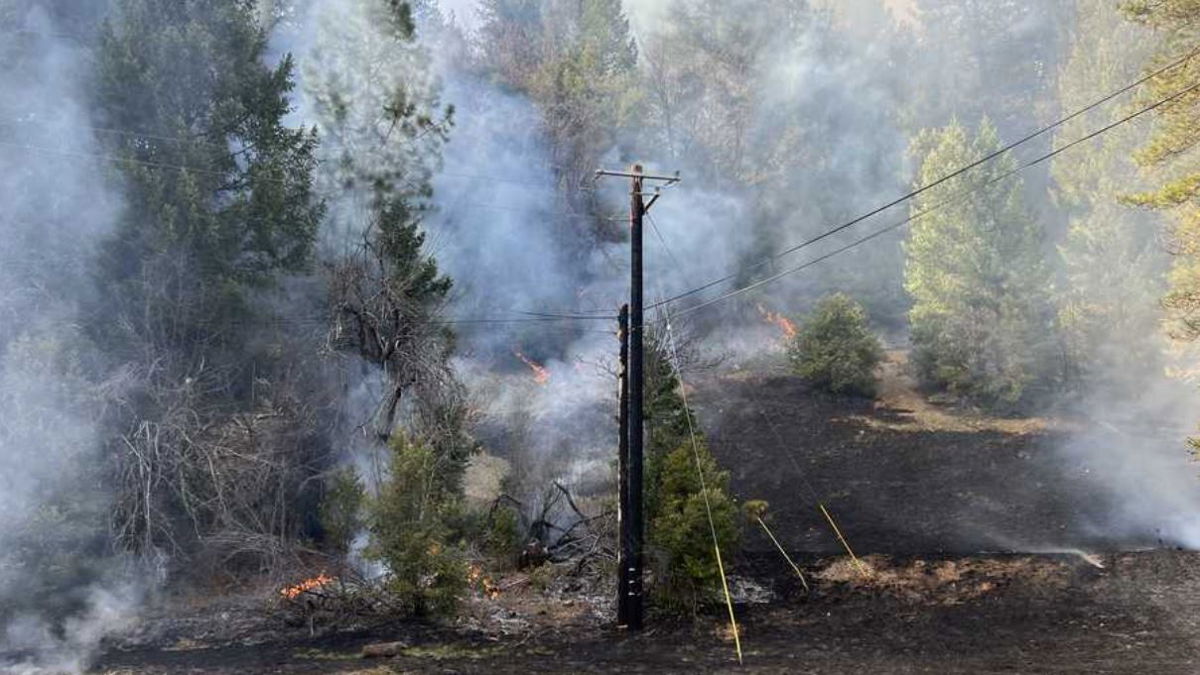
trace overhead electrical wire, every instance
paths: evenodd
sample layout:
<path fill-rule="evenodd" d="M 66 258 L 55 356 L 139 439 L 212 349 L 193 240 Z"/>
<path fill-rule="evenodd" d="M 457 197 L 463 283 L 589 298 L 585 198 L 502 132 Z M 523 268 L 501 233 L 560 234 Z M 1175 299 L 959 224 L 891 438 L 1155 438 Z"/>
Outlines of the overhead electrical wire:
<path fill-rule="evenodd" d="M 787 449 L 777 429 L 760 406 L 760 411 L 778 440 L 783 450 L 796 470 L 798 476 L 808 491 L 819 510 L 826 518 L 839 542 L 842 544 L 860 573 L 867 576 L 866 568 L 853 552 L 838 526 L 795 459 Z M 809 585 L 800 568 L 792 559 L 761 517 L 757 517 L 758 522 L 791 568 L 795 571 L 806 591 L 810 590 Z M 683 274 L 682 267 L 651 215 L 647 213 L 654 231 L 668 256 L 673 262 L 679 274 Z M 682 385 L 682 370 L 677 354 L 674 357 L 674 367 L 681 384 L 681 395 L 688 420 L 689 431 L 692 431 L 691 411 L 687 406 L 686 394 Z M 667 336 L 673 355 L 675 350 L 669 305 L 662 305 L 662 311 L 665 315 Z M 714 531 L 714 546 L 717 552 L 719 571 L 724 575 Z M 736 625 L 731 605 L 728 612 L 735 632 Z M 699 471 L 700 464 L 697 450 L 696 463 Z M 696 442 L 693 436 L 693 447 Z M 703 487 L 703 475 L 701 481 Z"/>
<path fill-rule="evenodd" d="M 750 270 L 764 266 L 832 236 L 949 181 L 1069 122 L 1128 92 L 1195 57 L 1200 52 L 1198 48 L 1078 110 L 1003 147 L 861 215 L 751 265 Z M 1091 139 L 1180 97 L 1197 88 L 1197 83 L 1069 144 L 1017 167 L 978 186 L 972 191 L 955 196 L 810 261 L 680 311 L 677 316 L 688 313 L 757 288 L 821 262 L 907 224 L 931 212 L 1043 162 L 1078 144 Z M 140 159 L 49 148 L 0 140 L 0 145 L 37 152 L 201 173 L 225 176 L 224 172 Z M 556 314 L 517 311 L 531 316 L 520 319 L 486 318 L 482 319 L 453 319 L 445 323 L 529 323 L 551 321 L 612 320 L 615 316 L 589 316 L 581 312 Z M 697 294 L 745 274 L 743 269 L 655 302 L 646 308 L 653 309 Z M 201 140 L 82 125 L 94 131 L 169 141 L 214 145 L 218 144 Z M 515 210 L 500 205 L 467 203 L 459 201 L 457 205 L 472 208 L 503 210 Z M 442 173 L 471 179 L 521 181 L 480 175 Z M 555 215 L 586 218 L 594 217 L 587 214 L 564 212 Z M 287 180 L 259 177 L 262 181 L 287 184 Z M 652 226 L 660 241 L 666 242 L 652 219 Z"/>
<path fill-rule="evenodd" d="M 736 279 L 748 271 L 759 268 L 821 241 L 916 197 L 969 171 L 993 160 L 1023 145 L 1088 113 L 1120 96 L 1133 90 L 1158 76 L 1183 64 L 1200 54 L 1200 46 L 1181 57 L 1075 111 L 1068 115 L 986 155 L 865 213 L 744 268 L 667 298 L 659 303 L 671 303 L 700 293 L 708 289 Z"/>
<path fill-rule="evenodd" d="M 1086 142 L 1158 108 L 1176 100 L 1200 87 L 1200 81 L 1179 91 L 1063 146 L 992 178 L 971 189 L 944 200 L 894 223 L 802 264 L 730 291 L 716 297 L 678 311 L 675 316 L 685 315 L 768 284 L 824 261 L 910 223 L 941 208 L 960 201 L 1032 167 L 1042 163 L 1082 143 Z M 663 303 L 669 303 L 688 296 L 715 284 L 711 283 L 674 296 L 649 307 L 653 308 Z M 728 277 L 716 283 L 732 278 Z"/>

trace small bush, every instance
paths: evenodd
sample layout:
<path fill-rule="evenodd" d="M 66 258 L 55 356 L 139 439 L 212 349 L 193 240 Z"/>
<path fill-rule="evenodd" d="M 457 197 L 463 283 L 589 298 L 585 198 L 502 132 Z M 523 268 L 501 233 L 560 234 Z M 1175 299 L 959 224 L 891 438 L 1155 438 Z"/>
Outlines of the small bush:
<path fill-rule="evenodd" d="M 326 546 L 331 550 L 344 554 L 349 552 L 355 537 L 363 528 L 363 508 L 366 497 L 362 484 L 352 467 L 342 467 L 334 472 L 327 480 L 319 511 L 320 522 Z"/>
<path fill-rule="evenodd" d="M 498 505 L 490 514 L 484 536 L 484 546 L 488 554 L 508 565 L 514 565 L 519 555 L 522 545 L 522 534 L 519 515 L 515 509 L 507 505 Z"/>
<path fill-rule="evenodd" d="M 861 305 L 845 294 L 838 293 L 824 298 L 788 346 L 788 354 L 794 372 L 818 387 L 831 392 L 874 396 L 876 385 L 874 371 L 882 357 L 882 348 L 877 337 L 869 330 L 867 313 Z"/>
<path fill-rule="evenodd" d="M 367 517 L 372 540 L 367 552 L 369 556 L 385 564 L 389 571 L 388 589 L 407 610 L 417 615 L 451 615 L 468 586 L 466 560 L 461 551 L 448 543 L 452 534 L 448 522 L 457 515 L 457 500 L 437 474 L 438 466 L 433 450 L 425 444 L 411 442 L 398 433 L 392 440 L 390 471 L 377 496 L 368 501 Z"/>
<path fill-rule="evenodd" d="M 706 490 L 702 490 L 694 452 L 689 440 L 663 457 L 656 471 L 658 483 L 651 513 L 649 540 L 656 579 L 653 593 L 657 608 L 672 613 L 693 611 L 720 598 L 721 578 L 714 552 L 712 532 L 714 528 L 725 563 L 732 557 L 738 538 L 737 517 L 738 509 L 728 490 L 729 477 L 727 472 L 721 471 L 706 444 L 700 443 L 699 454 Z M 705 493 L 712 511 L 711 530 L 705 502 Z"/>

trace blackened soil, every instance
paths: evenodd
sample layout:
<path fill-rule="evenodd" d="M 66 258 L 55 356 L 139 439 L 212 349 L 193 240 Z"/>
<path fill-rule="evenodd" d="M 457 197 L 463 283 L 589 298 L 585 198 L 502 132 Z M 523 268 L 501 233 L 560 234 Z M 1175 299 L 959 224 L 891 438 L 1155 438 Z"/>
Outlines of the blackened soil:
<path fill-rule="evenodd" d="M 699 672 L 816 673 L 1194 673 L 1200 671 L 1200 554 L 1161 551 L 1100 556 L 1101 569 L 1081 560 L 1050 556 L 1009 556 L 938 561 L 873 559 L 874 574 L 889 581 L 821 579 L 821 561 L 808 561 L 814 592 L 804 595 L 793 580 L 779 574 L 776 559 L 745 558 L 738 565 L 774 587 L 781 597 L 771 604 L 737 608 L 742 625 L 743 665 L 739 667 L 719 615 L 701 617 L 685 626 L 653 622 L 651 630 L 629 637 L 609 627 L 561 632 L 548 627 L 525 637 L 494 641 L 453 631 L 406 624 L 312 640 L 294 639 L 252 646 L 226 646 L 181 650 L 154 649 L 108 653 L 96 667 L 106 673 L 471 673 L 588 672 L 682 673 Z M 363 643 L 402 639 L 414 647 L 395 659 L 371 661 L 357 657 Z M 918 576 L 939 577 L 941 584 L 907 577 L 915 570 Z M 944 577 L 947 565 L 960 571 L 952 577 Z"/>
<path fill-rule="evenodd" d="M 813 590 L 806 592 L 763 534 L 748 530 L 743 553 L 731 563 L 732 571 L 774 592 L 771 603 L 738 606 L 744 654 L 739 666 L 724 616 L 719 611 L 682 624 L 651 619 L 647 631 L 631 636 L 599 621 L 562 622 L 552 610 L 565 599 L 516 590 L 497 601 L 504 612 L 523 612 L 526 629 L 508 634 L 406 623 L 311 638 L 303 628 L 258 635 L 252 645 L 236 639 L 204 640 L 173 634 L 169 644 L 145 643 L 110 649 L 96 664 L 97 671 L 117 673 L 682 673 L 705 672 L 808 673 L 1200 673 L 1200 554 L 1163 548 L 1153 532 L 1114 534 L 1115 505 L 1103 500 L 1085 461 L 1071 461 L 1060 450 L 1068 434 L 1046 421 L 969 418 L 934 409 L 898 388 L 878 402 L 822 395 L 790 377 L 725 377 L 695 384 L 695 401 L 715 454 L 731 472 L 733 488 L 740 498 L 770 501 L 769 522 L 802 567 Z M 365 660 L 358 656 L 364 644 L 401 639 L 412 646 L 393 659 Z M 864 563 L 861 569 L 849 561 L 816 504 L 825 504 Z"/>
<path fill-rule="evenodd" d="M 1049 552 L 1072 548 L 1112 551 L 1162 547 L 1171 543 L 1159 541 L 1152 527 L 1134 531 L 1124 528 L 1118 507 L 1099 483 L 1087 459 L 1061 452 L 1071 437 L 1040 420 L 988 420 L 933 415 L 860 398 L 840 397 L 812 391 L 796 377 L 723 378 L 700 383 L 695 401 L 716 457 L 731 472 L 732 488 L 740 499 L 763 499 L 770 503 L 775 534 L 794 550 L 833 554 L 842 548 L 817 505 L 823 502 L 857 553 L 967 554 L 989 551 Z M 746 543 L 751 549 L 769 550 L 772 545 L 766 537 L 752 537 Z M 1186 447 L 1181 437 L 1178 441 L 1182 470 L 1186 470 Z"/>

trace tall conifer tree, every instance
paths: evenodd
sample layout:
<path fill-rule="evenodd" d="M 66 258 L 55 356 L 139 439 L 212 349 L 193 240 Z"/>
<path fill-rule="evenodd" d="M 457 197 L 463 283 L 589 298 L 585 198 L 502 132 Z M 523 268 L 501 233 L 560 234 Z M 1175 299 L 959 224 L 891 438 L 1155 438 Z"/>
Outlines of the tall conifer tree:
<path fill-rule="evenodd" d="M 1041 232 L 1023 204 L 1021 183 L 1012 179 L 984 186 L 987 182 L 1015 166 L 1015 159 L 1005 156 L 926 192 L 912 202 L 914 215 L 949 200 L 947 204 L 914 222 L 906 246 L 905 287 L 914 301 L 909 314 L 917 369 L 922 381 L 995 408 L 1013 407 L 1027 400 L 1035 387 L 1047 384 L 1054 344 L 1047 295 L 1049 278 L 1042 260 Z M 923 133 L 914 144 L 922 165 L 916 184 L 927 184 L 1001 147 L 995 128 L 985 119 L 974 139 L 960 123 Z M 956 199 L 966 191 L 976 191 L 967 199 Z"/>

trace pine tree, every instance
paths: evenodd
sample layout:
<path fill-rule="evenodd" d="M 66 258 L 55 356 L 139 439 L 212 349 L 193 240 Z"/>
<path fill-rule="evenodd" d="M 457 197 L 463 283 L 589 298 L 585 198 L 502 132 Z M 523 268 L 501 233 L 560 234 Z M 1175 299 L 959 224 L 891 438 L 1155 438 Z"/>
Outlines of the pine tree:
<path fill-rule="evenodd" d="M 605 154 L 614 148 L 630 123 L 639 103 L 637 72 L 638 52 L 619 0 L 484 0 L 481 4 L 481 69 L 500 83 L 528 95 L 538 108 L 557 177 L 560 200 L 573 212 L 595 211 L 598 207 L 591 195 L 573 189 L 591 176 Z M 590 248 L 579 246 L 578 222 L 566 223 L 562 243 L 577 246 L 570 254 L 581 260 L 592 254 Z M 601 240 L 613 240 L 623 236 L 622 230 L 604 219 L 596 219 L 593 235 Z"/>
<path fill-rule="evenodd" d="M 733 556 L 738 537 L 736 504 L 730 492 L 728 472 L 721 469 L 702 434 L 692 437 L 695 413 L 684 404 L 676 359 L 695 360 L 686 344 L 681 352 L 662 332 L 649 335 L 646 353 L 645 421 L 648 434 L 645 462 L 645 503 L 650 563 L 654 569 L 655 581 L 652 596 L 658 609 L 669 612 L 688 613 L 716 599 L 721 584 L 712 539 L 714 530 L 723 556 Z M 701 471 L 706 489 L 701 491 Z"/>
<path fill-rule="evenodd" d="M 455 338 L 449 328 L 433 320 L 448 300 L 452 284 L 425 249 L 423 221 L 432 197 L 431 180 L 452 125 L 453 108 L 442 106 L 427 50 L 416 37 L 412 9 L 400 0 L 363 0 L 348 10 L 340 7 L 318 21 L 320 31 L 310 66 L 305 72 L 306 91 L 322 142 L 317 180 L 331 192 L 324 251 L 332 310 L 331 341 L 340 350 L 356 354 L 385 373 L 388 390 L 376 418 L 377 437 L 385 441 L 396 431 L 402 396 L 413 392 L 407 431 L 434 449 L 441 464 L 437 477 L 456 489 L 472 445 L 464 430 L 465 400 L 448 364 Z"/>
<path fill-rule="evenodd" d="M 1146 137 L 1139 127 L 1125 125 L 1055 160 L 1052 171 L 1058 201 L 1071 218 L 1067 235 L 1059 249 L 1065 270 L 1065 286 L 1057 301 L 1070 375 L 1077 385 L 1097 385 L 1133 374 L 1127 364 L 1138 363 L 1137 372 L 1143 375 L 1153 372 L 1161 349 L 1157 328 L 1161 316 L 1157 301 L 1164 289 L 1165 256 L 1156 242 L 1157 217 L 1122 207 L 1118 198 L 1139 180 L 1130 154 Z M 1061 104 L 1065 110 L 1075 111 L 1136 79 L 1141 62 L 1146 58 L 1150 47 L 1149 32 L 1127 23 L 1117 8 L 1102 0 L 1079 0 L 1073 47 L 1058 80 Z M 1104 106 L 1063 126 L 1059 145 L 1069 142 L 1128 114 L 1127 106 Z"/>
<path fill-rule="evenodd" d="M 114 21 L 105 27 L 98 50 L 96 99 L 104 125 L 124 132 L 110 137 L 109 152 L 116 157 L 126 198 L 125 212 L 99 263 L 106 295 L 118 303 L 116 322 L 133 339 L 199 356 L 205 348 L 235 341 L 239 322 L 246 317 L 248 292 L 271 285 L 283 273 L 299 271 L 308 263 L 322 207 L 310 188 L 315 139 L 310 132 L 285 126 L 292 80 L 290 56 L 273 68 L 264 63 L 268 41 L 250 2 L 147 0 L 122 0 Z M 110 329 L 111 317 L 99 318 Z"/>
<path fill-rule="evenodd" d="M 1173 219 L 1172 240 L 1169 250 L 1174 256 L 1168 278 L 1168 289 L 1163 302 L 1168 312 L 1170 336 L 1181 340 L 1194 341 L 1200 338 L 1200 207 L 1200 172 L 1192 150 L 1200 138 L 1200 115 L 1196 111 L 1200 90 L 1193 89 L 1156 110 L 1159 122 L 1150 139 L 1134 156 L 1141 166 L 1152 169 L 1159 184 L 1156 188 L 1128 196 L 1125 201 L 1130 204 L 1168 212 Z M 1148 65 L 1163 64 L 1195 48 L 1196 38 L 1200 31 L 1200 5 L 1188 0 L 1132 0 L 1123 6 L 1130 18 L 1156 32 L 1154 53 Z M 1183 91 L 1200 79 L 1200 62 L 1192 58 L 1182 65 L 1157 77 L 1148 84 L 1144 99 L 1158 101 Z"/>
<path fill-rule="evenodd" d="M 982 187 L 986 182 L 1013 167 L 1015 160 L 1006 156 L 924 193 L 911 204 L 914 215 L 967 191 L 981 189 L 966 199 L 957 199 L 914 222 L 906 247 L 905 287 L 914 302 L 909 314 L 917 373 L 925 383 L 995 408 L 1010 408 L 1027 401 L 1035 388 L 1048 384 L 1054 342 L 1046 295 L 1049 281 L 1042 259 L 1041 232 L 1023 205 L 1021 182 L 1009 180 Z M 1001 146 L 995 129 L 985 118 L 974 140 L 959 123 L 923 133 L 913 145 L 922 164 L 916 184 L 925 185 Z"/>
<path fill-rule="evenodd" d="M 875 371 L 884 353 L 878 338 L 870 329 L 868 315 L 859 303 L 846 294 L 838 293 L 822 299 L 796 335 L 787 344 L 788 357 L 794 372 L 817 387 L 831 392 L 873 396 L 876 390 Z"/>
<path fill-rule="evenodd" d="M 748 208 L 736 215 L 749 233 L 741 258 L 747 265 L 741 285 L 761 277 L 763 269 L 751 265 L 860 212 L 878 195 L 901 192 L 900 171 L 904 153 L 903 134 L 896 128 L 895 107 L 890 100 L 901 77 L 886 75 L 892 67 L 881 50 L 867 49 L 836 20 L 835 4 L 793 0 L 766 3 L 743 0 L 673 0 L 661 23 L 643 40 L 646 125 L 644 147 L 659 148 L 665 162 L 686 166 L 688 185 L 699 185 L 709 194 L 732 194 Z M 862 299 L 876 317 L 902 322 L 901 259 L 897 237 L 890 237 L 850 251 L 843 265 L 821 266 L 781 282 L 786 294 L 814 299 L 839 289 Z M 858 156 L 871 156 L 871 162 L 857 162 Z"/>
<path fill-rule="evenodd" d="M 298 537 L 314 487 L 306 476 L 320 468 L 316 416 L 271 394 L 287 372 L 298 370 L 263 336 L 270 321 L 259 321 L 263 296 L 286 276 L 307 268 L 323 207 L 311 188 L 316 136 L 283 123 L 291 110 L 292 62 L 286 55 L 275 67 L 266 63 L 268 37 L 250 0 L 119 0 L 112 21 L 103 28 L 96 52 L 94 98 L 101 127 L 112 129 L 105 152 L 123 189 L 124 209 L 100 253 L 96 270 L 100 291 L 87 325 L 100 347 L 121 370 L 123 386 L 110 415 L 119 486 L 113 517 L 119 539 L 142 552 L 158 547 L 183 553 L 203 536 L 220 531 L 263 541 Z"/>
<path fill-rule="evenodd" d="M 918 25 L 909 42 L 908 67 L 912 77 L 906 78 L 909 96 L 905 96 L 911 123 L 918 125 L 945 124 L 951 117 L 973 120 L 987 113 L 1005 135 L 1024 133 L 1035 126 L 1033 117 L 1051 117 L 1054 81 L 1067 33 L 1062 28 L 1070 23 L 1073 0 L 915 0 Z"/>

